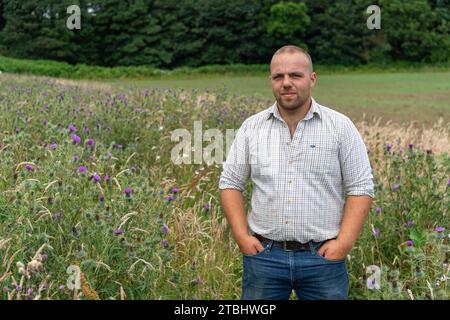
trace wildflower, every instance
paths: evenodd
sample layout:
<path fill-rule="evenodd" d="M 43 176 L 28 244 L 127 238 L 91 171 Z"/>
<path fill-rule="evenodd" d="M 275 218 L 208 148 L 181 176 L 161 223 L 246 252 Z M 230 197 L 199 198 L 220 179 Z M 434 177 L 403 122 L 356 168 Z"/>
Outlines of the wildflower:
<path fill-rule="evenodd" d="M 55 213 L 54 217 L 58 222 L 61 221 L 62 215 L 62 213 L 58 211 L 58 212 Z"/>
<path fill-rule="evenodd" d="M 91 147 L 95 146 L 94 145 L 94 140 L 90 138 L 89 140 L 88 138 L 87 144 Z"/>
<path fill-rule="evenodd" d="M 95 183 L 99 182 L 101 179 L 101 177 L 99 175 L 95 174 L 94 173 L 93 179 Z"/>
<path fill-rule="evenodd" d="M 407 240 L 406 243 L 408 247 L 410 247 L 414 245 L 413 241 L 411 240 Z"/>
<path fill-rule="evenodd" d="M 18 285 L 15 287 L 16 292 L 17 291 L 22 291 L 23 290 L 22 286 Z"/>
<path fill-rule="evenodd" d="M 104 178 L 105 181 L 108 182 L 110 181 L 110 178 L 107 174 Z"/>
<path fill-rule="evenodd" d="M 211 204 L 209 203 L 207 203 L 203 206 L 206 211 L 209 211 L 211 208 Z"/>
<path fill-rule="evenodd" d="M 30 171 L 33 170 L 33 166 L 29 164 L 28 163 L 25 167 L 26 169 Z"/>
<path fill-rule="evenodd" d="M 435 230 L 436 232 L 441 233 L 445 231 L 445 228 L 443 227 L 436 227 Z"/>
<path fill-rule="evenodd" d="M 15 132 L 17 135 L 20 131 L 20 129 L 18 128 L 17 129 L 16 127 Z"/>
<path fill-rule="evenodd" d="M 202 278 L 199 276 L 197 278 L 192 281 L 195 285 L 202 285 L 204 283 Z"/>
<path fill-rule="evenodd" d="M 90 133 L 90 129 L 87 127 L 85 127 L 84 131 L 87 135 L 88 134 Z"/>
<path fill-rule="evenodd" d="M 57 148 L 58 144 L 57 143 L 53 143 L 50 145 L 50 149 L 55 150 Z"/>
<path fill-rule="evenodd" d="M 409 144 L 408 147 L 408 148 L 411 152 L 413 148 L 413 144 Z"/>
<path fill-rule="evenodd" d="M 399 189 L 400 185 L 396 183 L 391 186 L 392 191 L 397 191 L 395 190 Z"/>
<path fill-rule="evenodd" d="M 165 234 L 168 234 L 169 233 L 169 229 L 167 225 L 165 223 L 162 228 L 162 232 Z"/>
<path fill-rule="evenodd" d="M 112 156 L 112 154 L 109 150 L 106 155 L 107 155 L 108 158 L 111 158 Z"/>
<path fill-rule="evenodd" d="M 409 228 L 413 227 L 414 224 L 413 221 L 409 220 L 407 222 L 407 227 Z"/>
<path fill-rule="evenodd" d="M 73 158 L 73 162 L 75 162 L 79 160 L 79 156 L 78 155 L 74 155 Z"/>
<path fill-rule="evenodd" d="M 378 215 L 380 215 L 382 210 L 380 207 L 378 207 L 375 209 L 375 213 Z"/>
<path fill-rule="evenodd" d="M 121 228 L 117 228 L 119 229 L 114 230 L 114 234 L 116 235 L 120 235 L 124 234 L 124 230 Z"/>
<path fill-rule="evenodd" d="M 27 290 L 27 294 L 30 295 L 32 295 L 34 291 L 31 287 L 30 289 Z"/>
<path fill-rule="evenodd" d="M 167 197 L 166 195 L 166 200 L 169 201 L 169 202 L 174 200 L 176 198 L 172 195 L 168 195 Z"/>
<path fill-rule="evenodd" d="M 114 143 L 113 148 L 119 149 L 122 149 L 124 147 L 120 144 L 115 144 Z"/>
<path fill-rule="evenodd" d="M 77 130 L 75 126 L 72 124 L 70 124 L 69 127 L 69 129 L 71 133 Z"/>
<path fill-rule="evenodd" d="M 65 285 L 61 285 L 57 288 L 59 288 L 59 290 L 64 290 L 65 289 Z"/>
<path fill-rule="evenodd" d="M 95 159 L 95 156 L 94 155 L 90 155 L 92 156 L 89 156 L 89 159 L 92 163 Z"/>
<path fill-rule="evenodd" d="M 130 197 L 132 192 L 134 191 L 130 188 L 128 187 L 124 189 L 124 193 L 126 197 Z"/>
<path fill-rule="evenodd" d="M 387 144 L 386 146 L 386 150 L 389 154 L 390 153 L 392 148 L 392 144 Z"/>
<path fill-rule="evenodd" d="M 173 189 L 172 187 L 172 193 L 179 193 L 180 189 L 178 187 L 174 187 Z"/>
<path fill-rule="evenodd" d="M 78 169 L 78 173 L 83 173 L 87 172 L 87 167 L 83 166 L 80 166 Z"/>
<path fill-rule="evenodd" d="M 450 187 L 450 179 L 448 179 L 447 184 L 448 187 Z"/>
<path fill-rule="evenodd" d="M 44 119 L 42 123 L 45 127 L 46 126 L 48 122 L 48 121 Z"/>
<path fill-rule="evenodd" d="M 376 238 L 378 238 L 379 234 L 379 229 L 378 228 L 374 228 L 373 231 L 373 236 Z"/>
<path fill-rule="evenodd" d="M 163 247 L 166 249 L 169 247 L 169 241 L 167 239 L 163 239 L 162 242 Z"/>
<path fill-rule="evenodd" d="M 74 144 L 76 144 L 80 142 L 81 140 L 79 136 L 75 135 L 73 135 L 72 138 Z"/>

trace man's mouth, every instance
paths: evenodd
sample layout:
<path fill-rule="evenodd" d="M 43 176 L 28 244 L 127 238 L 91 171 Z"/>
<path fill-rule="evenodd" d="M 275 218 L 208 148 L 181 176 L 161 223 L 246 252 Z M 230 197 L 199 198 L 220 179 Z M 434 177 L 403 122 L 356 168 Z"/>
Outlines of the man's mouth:
<path fill-rule="evenodd" d="M 289 92 L 285 93 L 280 94 L 284 97 L 291 97 L 295 95 L 295 93 L 293 92 Z"/>

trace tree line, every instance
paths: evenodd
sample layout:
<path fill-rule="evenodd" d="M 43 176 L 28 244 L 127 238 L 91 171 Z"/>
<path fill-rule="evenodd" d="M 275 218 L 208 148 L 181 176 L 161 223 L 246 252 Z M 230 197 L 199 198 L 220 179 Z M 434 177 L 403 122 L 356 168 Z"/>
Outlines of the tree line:
<path fill-rule="evenodd" d="M 308 49 L 316 63 L 350 65 L 403 61 L 436 63 L 450 61 L 450 0 L 379 0 L 375 2 L 367 0 L 310 0 L 296 1 L 252 0 L 34 0 L 2 0 L 0 4 L 0 54 L 17 58 L 44 59 L 103 66 L 120 66 L 151 65 L 158 68 L 191 67 L 214 64 L 266 64 L 276 48 L 288 43 L 298 45 Z M 65 26 L 68 18 L 67 7 L 74 4 L 78 5 L 81 11 L 81 30 L 70 30 Z M 381 29 L 370 30 L 366 24 L 369 15 L 365 10 L 374 3 L 381 8 Z"/>

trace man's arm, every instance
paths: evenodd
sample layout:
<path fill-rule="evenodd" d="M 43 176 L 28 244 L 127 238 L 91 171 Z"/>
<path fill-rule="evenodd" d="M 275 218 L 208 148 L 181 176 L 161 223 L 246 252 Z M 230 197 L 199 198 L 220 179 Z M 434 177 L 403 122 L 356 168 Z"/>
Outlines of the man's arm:
<path fill-rule="evenodd" d="M 339 233 L 337 239 L 326 242 L 319 250 L 318 253 L 328 259 L 343 259 L 353 247 L 360 234 L 372 203 L 372 198 L 368 196 L 348 196 L 345 206 L 343 219 L 341 224 Z"/>
<path fill-rule="evenodd" d="M 340 229 L 336 240 L 332 240 L 327 242 L 319 249 L 319 253 L 326 258 L 333 259 L 340 259 L 344 258 L 355 244 L 363 227 L 366 218 L 370 209 L 374 193 L 374 188 L 372 171 L 369 160 L 366 147 L 357 129 L 352 122 L 348 119 L 342 128 L 340 141 L 339 158 L 343 180 L 342 181 L 345 193 L 347 197 Z"/>
<path fill-rule="evenodd" d="M 249 235 L 247 219 L 245 214 L 244 199 L 240 190 L 230 189 L 221 190 L 221 200 L 223 209 L 227 220 L 231 228 L 234 237 L 242 253 L 247 254 L 255 254 L 265 249 L 263 247 L 258 239 Z"/>

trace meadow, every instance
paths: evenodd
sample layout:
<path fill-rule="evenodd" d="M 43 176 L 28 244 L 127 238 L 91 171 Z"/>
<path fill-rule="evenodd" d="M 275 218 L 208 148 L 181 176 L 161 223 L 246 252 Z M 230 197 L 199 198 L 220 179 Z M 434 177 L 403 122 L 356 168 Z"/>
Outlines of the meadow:
<path fill-rule="evenodd" d="M 182 128 L 192 131 L 194 121 L 202 121 L 204 128 L 237 129 L 245 118 L 269 106 L 271 99 L 265 77 L 214 77 L 185 80 L 70 81 L 46 77 L 24 76 L 2 73 L 0 79 L 0 299 L 239 299 L 241 290 L 241 256 L 220 207 L 218 187 L 221 164 L 175 165 L 171 160 L 171 150 L 176 143 L 171 140 L 171 131 Z M 318 101 L 352 117 L 365 140 L 374 172 L 376 196 L 362 235 L 346 260 L 350 278 L 350 299 L 449 299 L 450 253 L 449 243 L 450 179 L 450 98 L 449 72 L 423 73 L 328 75 L 320 78 L 315 97 Z M 250 183 L 244 195 L 249 209 Z M 376 272 L 368 271 L 368 266 L 375 266 Z"/>

